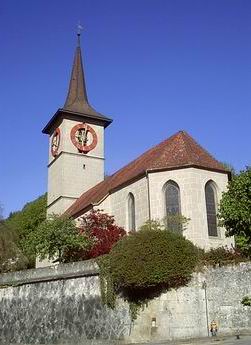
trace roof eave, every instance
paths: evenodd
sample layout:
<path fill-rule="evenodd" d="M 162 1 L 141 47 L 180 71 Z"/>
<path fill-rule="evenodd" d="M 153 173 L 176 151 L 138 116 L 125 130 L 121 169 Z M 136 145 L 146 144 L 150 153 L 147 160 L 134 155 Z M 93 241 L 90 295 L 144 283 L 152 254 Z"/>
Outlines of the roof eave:
<path fill-rule="evenodd" d="M 145 171 L 141 172 L 136 176 L 129 180 L 119 185 L 114 188 L 111 188 L 107 194 L 100 199 L 93 202 L 83 208 L 78 210 L 70 215 L 70 217 L 75 218 L 79 217 L 80 216 L 84 213 L 88 211 L 95 206 L 99 205 L 107 196 L 132 183 L 139 179 L 139 178 L 143 178 L 145 176 L 150 173 L 154 173 L 164 171 L 177 170 L 179 169 L 194 168 L 211 171 L 226 174 L 228 175 L 228 179 L 231 179 L 231 171 L 221 169 L 206 167 L 194 164 L 183 164 L 185 165 L 168 167 L 158 168 L 146 169 Z"/>
<path fill-rule="evenodd" d="M 47 134 L 51 134 L 52 130 L 53 129 L 56 122 L 61 120 L 62 118 L 73 117 L 81 121 L 85 120 L 89 121 L 93 123 L 98 123 L 104 126 L 104 128 L 108 127 L 112 122 L 113 120 L 110 118 L 106 117 L 101 114 L 97 113 L 97 115 L 94 115 L 77 112 L 70 111 L 63 108 L 59 108 L 56 113 L 55 113 L 51 119 L 44 128 L 43 127 L 42 133 Z"/>
<path fill-rule="evenodd" d="M 231 177 L 231 171 L 223 169 L 216 168 L 203 166 L 202 165 L 189 163 L 190 164 L 185 164 L 178 166 L 177 165 L 175 166 L 166 167 L 158 168 L 147 169 L 148 174 L 149 173 L 154 172 L 159 172 L 163 171 L 174 170 L 190 168 L 194 168 L 211 171 L 220 173 L 227 174 L 230 179 Z"/>

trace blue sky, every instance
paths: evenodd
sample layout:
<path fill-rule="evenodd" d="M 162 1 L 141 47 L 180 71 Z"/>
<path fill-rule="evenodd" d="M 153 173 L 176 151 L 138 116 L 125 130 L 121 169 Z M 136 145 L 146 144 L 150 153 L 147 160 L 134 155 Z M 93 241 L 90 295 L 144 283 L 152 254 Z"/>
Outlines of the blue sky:
<path fill-rule="evenodd" d="M 90 103 L 100 112 L 113 118 L 114 122 L 106 131 L 106 171 L 109 175 L 151 147 L 181 129 L 188 131 L 195 139 L 219 160 L 230 163 L 238 170 L 250 165 L 251 133 L 251 0 L 104 0 L 0 0 L 0 39 L 1 43 L 0 66 L 0 110 L 1 118 L 0 133 L 1 149 L 0 178 L 0 202 L 3 206 L 5 216 L 45 192 L 47 187 L 47 168 L 48 138 L 40 131 L 58 108 L 64 105 L 76 41 L 76 25 L 80 20 L 85 29 L 82 38 L 82 42 L 86 79 Z"/>

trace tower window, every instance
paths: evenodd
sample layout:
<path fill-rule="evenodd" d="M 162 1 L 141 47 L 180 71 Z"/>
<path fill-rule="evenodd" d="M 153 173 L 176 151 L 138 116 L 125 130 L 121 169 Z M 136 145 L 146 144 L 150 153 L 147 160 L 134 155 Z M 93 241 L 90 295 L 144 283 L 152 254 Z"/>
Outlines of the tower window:
<path fill-rule="evenodd" d="M 182 224 L 181 224 L 179 215 L 181 215 L 180 206 L 180 193 L 179 186 L 173 181 L 168 181 L 165 186 L 164 189 L 165 202 L 166 220 L 166 225 L 168 230 L 176 231 L 179 232 L 182 230 Z"/>
<path fill-rule="evenodd" d="M 208 181 L 205 187 L 206 208 L 207 213 L 208 233 L 209 236 L 217 237 L 218 235 L 217 226 L 216 207 L 216 192 L 214 184 L 212 181 Z"/>
<path fill-rule="evenodd" d="M 128 198 L 128 227 L 129 231 L 136 231 L 135 211 L 135 199 L 133 194 L 131 193 L 129 193 Z"/>

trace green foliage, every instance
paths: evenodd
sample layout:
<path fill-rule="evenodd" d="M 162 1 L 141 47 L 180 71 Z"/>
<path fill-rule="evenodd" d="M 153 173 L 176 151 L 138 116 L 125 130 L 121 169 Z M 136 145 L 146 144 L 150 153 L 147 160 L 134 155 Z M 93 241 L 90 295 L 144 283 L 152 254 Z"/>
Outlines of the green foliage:
<path fill-rule="evenodd" d="M 241 302 L 244 306 L 251 306 L 251 297 L 247 296 L 243 297 L 243 298 Z"/>
<path fill-rule="evenodd" d="M 7 226 L 4 221 L 0 221 L 0 273 L 25 269 L 28 267 L 28 259 L 23 255 L 21 251 L 18 247 L 18 237 L 14 230 Z"/>
<path fill-rule="evenodd" d="M 223 162 L 220 163 L 224 166 L 224 168 L 229 171 L 230 171 L 232 176 L 236 175 L 236 173 L 235 169 L 231 163 Z"/>
<path fill-rule="evenodd" d="M 153 220 L 147 220 L 140 228 L 140 230 L 166 230 L 177 232 L 181 234 L 187 229 L 187 225 L 190 220 L 190 219 L 185 217 L 185 216 L 178 214 L 171 214 L 167 216 L 161 221 L 157 219 Z M 171 229 L 176 229 L 176 231 L 175 230 Z"/>
<path fill-rule="evenodd" d="M 3 207 L 1 203 L 0 204 L 0 222 L 3 218 Z"/>
<path fill-rule="evenodd" d="M 181 234 L 187 229 L 188 222 L 190 221 L 190 218 L 186 218 L 186 217 L 180 214 L 169 214 L 163 219 L 165 226 L 167 230 L 177 232 Z"/>
<path fill-rule="evenodd" d="M 27 239 L 31 233 L 35 231 L 39 225 L 46 219 L 46 208 L 47 196 L 46 194 L 42 196 L 31 202 L 26 204 L 21 211 L 11 213 L 7 220 L 6 219 L 6 224 L 11 228 L 18 234 L 19 240 L 19 245 L 24 254 L 29 257 L 29 265 L 30 267 L 34 266 L 34 257 L 30 255 L 31 251 L 27 245 Z"/>
<path fill-rule="evenodd" d="M 180 236 L 172 232 L 157 230 L 153 231 L 140 231 L 130 236 L 125 237 L 114 246 L 111 252 L 110 259 L 110 266 L 114 282 L 121 287 L 136 287 L 141 288 L 153 286 L 157 284 L 164 284 L 169 287 L 177 287 L 189 280 L 197 260 L 197 250 L 191 242 Z"/>
<path fill-rule="evenodd" d="M 250 256 L 250 244 L 248 240 L 245 236 L 240 235 L 236 235 L 235 238 L 235 245 L 237 249 L 238 250 L 245 256 Z"/>
<path fill-rule="evenodd" d="M 251 169 L 249 166 L 245 171 L 241 171 L 240 174 L 233 177 L 232 181 L 229 182 L 227 191 L 223 193 L 222 198 L 220 202 L 219 209 L 219 215 L 218 213 L 220 227 L 221 226 L 225 227 L 227 231 L 227 236 L 231 236 L 236 235 L 245 237 L 250 251 L 251 249 Z"/>
<path fill-rule="evenodd" d="M 148 220 L 141 226 L 139 230 L 141 231 L 145 231 L 154 230 L 152 231 L 160 230 L 164 230 L 164 225 L 160 222 L 162 221 L 160 221 L 156 219 L 157 220 Z"/>
<path fill-rule="evenodd" d="M 116 294 L 115 287 L 113 283 L 112 276 L 110 272 L 110 255 L 108 254 L 97 258 L 96 261 L 100 269 L 100 284 L 101 298 L 104 304 L 113 309 L 115 308 L 116 298 Z"/>
<path fill-rule="evenodd" d="M 151 299 L 157 296 L 162 292 L 172 288 L 176 288 L 186 285 L 189 281 L 195 266 L 198 261 L 198 250 L 192 243 L 181 236 L 173 232 L 165 231 L 155 228 L 155 231 L 149 229 L 141 230 L 128 236 L 122 238 L 112 249 L 109 255 L 107 255 L 101 265 L 98 261 L 102 274 L 106 279 L 106 284 L 104 294 L 106 294 L 105 302 L 109 305 L 114 305 L 114 295 L 120 295 L 130 303 L 132 319 L 136 317 L 136 313 L 139 307 L 146 303 Z"/>
<path fill-rule="evenodd" d="M 35 230 L 31 232 L 27 238 L 26 245 L 26 249 L 29 253 L 38 257 L 42 260 L 46 258 L 52 260 L 61 262 L 64 261 L 64 254 L 72 250 L 79 250 L 88 249 L 90 245 L 89 240 L 85 234 L 80 234 L 79 230 L 77 229 L 74 221 L 68 218 L 62 216 L 52 215 L 51 217 L 43 221 Z"/>
<path fill-rule="evenodd" d="M 219 248 L 213 248 L 206 252 L 202 250 L 201 249 L 200 256 L 200 263 L 204 265 L 217 266 L 223 266 L 229 264 L 234 264 L 248 260 L 247 259 L 247 257 L 243 255 L 244 254 L 237 249 L 233 248 L 221 247 L 217 247 Z"/>

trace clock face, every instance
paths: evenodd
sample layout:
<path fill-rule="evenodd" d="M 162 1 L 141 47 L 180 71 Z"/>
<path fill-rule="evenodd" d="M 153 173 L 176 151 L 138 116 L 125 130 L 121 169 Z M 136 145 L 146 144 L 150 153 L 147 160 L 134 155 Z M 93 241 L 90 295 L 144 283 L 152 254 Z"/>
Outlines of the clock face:
<path fill-rule="evenodd" d="M 60 142 L 60 130 L 58 127 L 54 132 L 52 137 L 51 146 L 51 153 L 53 157 L 55 157 L 59 154 L 58 153 Z"/>
<path fill-rule="evenodd" d="M 71 133 L 71 140 L 73 144 L 79 151 L 83 153 L 87 153 L 95 148 L 97 144 L 97 135 L 93 128 L 85 123 L 81 123 L 81 124 L 76 125 L 72 128 Z"/>

